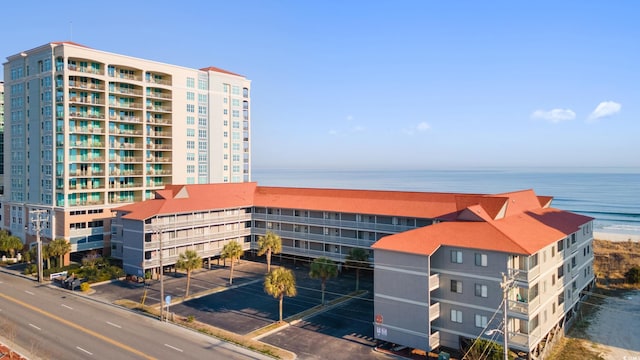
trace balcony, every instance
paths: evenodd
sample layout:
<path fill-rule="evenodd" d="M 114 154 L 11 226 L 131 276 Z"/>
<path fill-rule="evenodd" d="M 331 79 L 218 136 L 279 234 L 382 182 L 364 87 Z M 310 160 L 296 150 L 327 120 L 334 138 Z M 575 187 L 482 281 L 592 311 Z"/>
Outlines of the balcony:
<path fill-rule="evenodd" d="M 508 307 L 509 311 L 511 311 L 525 315 L 528 315 L 532 313 L 537 309 L 540 304 L 540 297 L 538 296 L 530 302 L 523 300 L 509 300 Z"/>
<path fill-rule="evenodd" d="M 439 331 L 436 331 L 429 336 L 429 345 L 430 349 L 435 349 L 439 347 L 440 345 L 440 335 Z"/>
<path fill-rule="evenodd" d="M 409 230 L 415 228 L 414 226 L 398 225 L 386 224 L 363 221 L 355 221 L 332 219 L 311 217 L 293 216 L 271 214 L 259 213 L 254 213 L 254 219 L 259 220 L 263 220 L 277 222 L 288 222 L 309 225 L 314 225 L 361 230 L 365 230 L 386 232 L 395 233 Z M 247 148 L 244 152 L 248 152 Z"/>
<path fill-rule="evenodd" d="M 429 321 L 433 321 L 440 317 L 440 303 L 439 302 L 432 304 L 429 308 Z"/>
<path fill-rule="evenodd" d="M 150 111 L 163 112 L 170 112 L 172 111 L 170 107 L 166 106 L 147 106 L 146 109 Z"/>
<path fill-rule="evenodd" d="M 439 288 L 439 274 L 432 274 L 429 278 L 429 291 L 433 291 Z"/>
<path fill-rule="evenodd" d="M 283 238 L 299 240 L 304 240 L 319 243 L 323 243 L 333 245 L 343 245 L 368 248 L 376 241 L 374 240 L 362 239 L 356 238 L 312 233 L 299 231 L 293 231 L 277 230 L 277 233 Z M 254 228 L 254 233 L 257 235 L 262 235 L 266 234 L 267 229 L 263 228 Z"/>
<path fill-rule="evenodd" d="M 532 269 L 528 270 L 528 271 L 524 269 L 519 269 L 509 268 L 509 274 L 513 274 L 514 278 L 519 281 L 527 282 L 528 283 L 535 279 L 540 273 L 540 266 L 537 266 Z"/>

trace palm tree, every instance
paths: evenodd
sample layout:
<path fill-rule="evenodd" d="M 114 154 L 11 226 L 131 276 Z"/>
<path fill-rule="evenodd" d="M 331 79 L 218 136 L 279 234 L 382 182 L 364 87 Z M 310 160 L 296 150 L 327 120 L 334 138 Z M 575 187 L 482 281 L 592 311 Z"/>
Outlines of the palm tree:
<path fill-rule="evenodd" d="M 51 249 L 49 244 L 43 244 L 42 247 L 42 253 L 41 253 L 43 260 L 46 260 L 47 265 L 47 269 L 49 269 L 51 268 L 50 263 L 51 265 L 51 258 L 52 254 L 51 253 Z"/>
<path fill-rule="evenodd" d="M 243 252 L 242 246 L 236 241 L 231 241 L 224 246 L 221 254 L 221 258 L 226 259 L 230 259 L 231 263 L 229 283 L 232 284 L 233 276 L 234 265 L 234 261 L 242 256 Z"/>
<path fill-rule="evenodd" d="M 356 286 L 355 290 L 358 291 L 359 289 L 359 281 L 360 269 L 369 267 L 369 253 L 365 250 L 361 248 L 352 248 L 349 253 L 346 259 L 347 260 L 345 265 L 350 268 L 356 269 Z"/>
<path fill-rule="evenodd" d="M 185 294 L 185 298 L 189 297 L 188 296 L 190 285 L 190 280 L 192 271 L 202 267 L 202 258 L 198 255 L 196 251 L 192 250 L 186 250 L 185 252 L 180 254 L 177 262 L 176 263 L 176 268 L 183 270 L 186 270 L 187 276 L 187 284 Z"/>
<path fill-rule="evenodd" d="M 50 256 L 59 256 L 58 267 L 63 267 L 63 259 L 65 255 L 71 251 L 71 244 L 63 238 L 58 238 L 49 243 Z"/>
<path fill-rule="evenodd" d="M 266 254 L 267 266 L 267 272 L 271 271 L 270 267 L 271 263 L 271 255 L 280 253 L 282 250 L 282 241 L 280 236 L 271 231 L 267 231 L 266 236 L 260 236 L 258 240 L 258 257 Z"/>
<path fill-rule="evenodd" d="M 0 251 L 9 253 L 10 257 L 14 259 L 16 251 L 21 250 L 24 246 L 22 242 L 18 237 L 10 235 L 4 230 L 0 232 Z"/>
<path fill-rule="evenodd" d="M 325 292 L 326 282 L 328 278 L 336 277 L 338 272 L 336 263 L 331 260 L 325 257 L 316 258 L 312 263 L 311 262 L 309 276 L 314 279 L 321 279 L 322 305 L 326 304 L 325 303 Z"/>
<path fill-rule="evenodd" d="M 279 322 L 283 322 L 283 300 L 284 296 L 292 297 L 297 295 L 295 276 L 291 270 L 283 268 L 276 268 L 265 276 L 264 287 L 265 292 L 279 300 Z"/>

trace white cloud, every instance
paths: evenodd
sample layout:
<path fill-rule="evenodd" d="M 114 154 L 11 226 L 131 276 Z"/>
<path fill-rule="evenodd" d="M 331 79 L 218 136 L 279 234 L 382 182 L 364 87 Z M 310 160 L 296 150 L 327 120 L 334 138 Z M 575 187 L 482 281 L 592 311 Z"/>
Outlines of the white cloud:
<path fill-rule="evenodd" d="M 552 123 L 558 123 L 563 121 L 567 121 L 575 119 L 576 114 L 573 110 L 569 109 L 553 109 L 548 111 L 542 110 L 537 110 L 532 113 L 531 116 L 532 119 L 540 119 L 548 121 Z"/>
<path fill-rule="evenodd" d="M 411 136 L 415 134 L 417 132 L 424 132 L 430 130 L 431 128 L 430 124 L 426 122 L 422 122 L 420 123 L 414 127 L 408 129 L 403 127 L 402 132 L 407 135 Z"/>
<path fill-rule="evenodd" d="M 417 130 L 423 132 L 421 131 L 426 131 L 430 129 L 432 127 L 426 122 L 422 122 L 417 125 Z"/>
<path fill-rule="evenodd" d="M 595 121 L 601 118 L 609 117 L 621 111 L 621 104 L 617 103 L 613 101 L 605 101 L 598 104 L 594 111 L 589 115 L 588 120 L 591 121 Z"/>

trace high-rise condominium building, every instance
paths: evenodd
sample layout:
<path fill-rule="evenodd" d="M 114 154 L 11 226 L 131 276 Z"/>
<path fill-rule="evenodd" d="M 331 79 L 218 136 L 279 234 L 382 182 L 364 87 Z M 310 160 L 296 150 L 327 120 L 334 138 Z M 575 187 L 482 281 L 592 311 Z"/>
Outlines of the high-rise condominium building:
<path fill-rule="evenodd" d="M 24 239 L 32 239 L 39 224 L 44 239 L 65 237 L 72 245 L 72 252 L 109 248 L 111 208 L 152 198 L 156 191 L 171 183 L 194 184 L 250 181 L 250 81 L 243 76 L 214 67 L 192 69 L 93 49 L 71 42 L 54 42 L 7 57 L 4 64 L 7 124 L 5 140 L 6 168 L 2 226 Z"/>
<path fill-rule="evenodd" d="M 0 80 L 0 196 L 2 196 L 4 191 L 4 182 L 3 178 L 4 174 L 4 82 Z"/>

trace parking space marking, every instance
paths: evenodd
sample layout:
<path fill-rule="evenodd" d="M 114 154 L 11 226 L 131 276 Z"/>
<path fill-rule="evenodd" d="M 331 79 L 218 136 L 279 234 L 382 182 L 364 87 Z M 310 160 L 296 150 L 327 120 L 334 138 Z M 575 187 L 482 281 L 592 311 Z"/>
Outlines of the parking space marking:
<path fill-rule="evenodd" d="M 93 355 L 94 354 L 78 346 L 76 346 L 77 349 L 82 351 L 89 355 Z"/>
<path fill-rule="evenodd" d="M 164 344 L 165 346 L 180 352 L 183 352 L 183 350 L 179 348 L 172 346 L 168 344 Z"/>
<path fill-rule="evenodd" d="M 70 310 L 73 310 L 73 308 L 65 304 L 61 304 L 61 306 L 66 308 Z"/>

